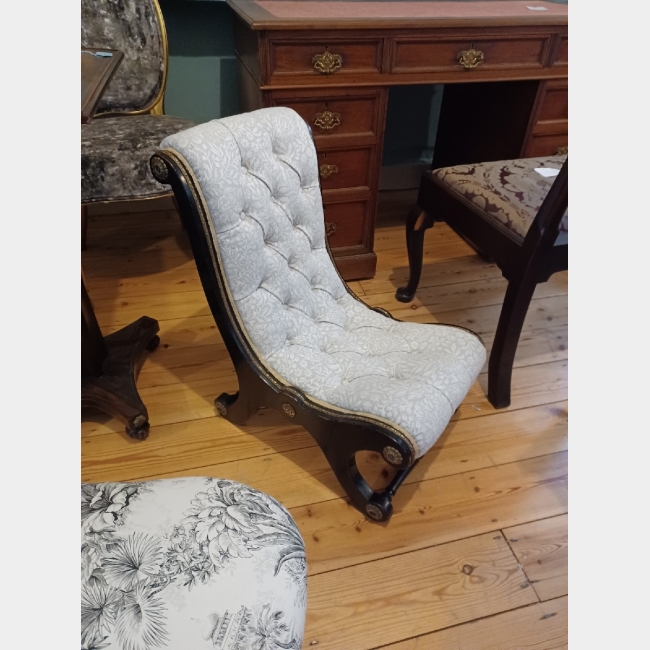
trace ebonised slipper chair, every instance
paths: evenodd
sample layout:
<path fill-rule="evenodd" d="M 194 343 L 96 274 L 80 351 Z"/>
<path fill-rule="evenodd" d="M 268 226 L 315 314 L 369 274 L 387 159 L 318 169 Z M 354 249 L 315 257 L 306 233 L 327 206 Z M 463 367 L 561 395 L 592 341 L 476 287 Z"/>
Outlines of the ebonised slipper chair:
<path fill-rule="evenodd" d="M 320 446 L 352 504 L 373 520 L 386 521 L 392 514 L 391 499 L 418 459 L 432 447 L 467 393 L 486 360 L 485 348 L 477 335 L 460 327 L 397 321 L 386 310 L 369 308 L 351 292 L 336 270 L 326 240 L 316 152 L 308 125 L 290 108 L 274 107 L 206 123 L 167 137 L 151 160 L 152 173 L 160 182 L 171 184 L 189 237 L 206 296 L 237 373 L 240 390 L 235 395 L 223 394 L 216 399 L 217 412 L 235 424 L 243 424 L 259 407 L 272 407 L 306 428 Z M 364 450 L 377 452 L 398 471 L 386 489 L 378 493 L 361 477 L 354 454 Z"/>

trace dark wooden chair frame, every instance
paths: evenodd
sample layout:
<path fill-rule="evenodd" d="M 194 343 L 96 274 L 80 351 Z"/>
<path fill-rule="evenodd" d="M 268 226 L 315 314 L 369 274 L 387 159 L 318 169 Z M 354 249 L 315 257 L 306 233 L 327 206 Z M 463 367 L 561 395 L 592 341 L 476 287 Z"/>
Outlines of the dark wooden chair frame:
<path fill-rule="evenodd" d="M 506 408 L 511 402 L 511 381 L 514 359 L 524 321 L 537 284 L 547 281 L 554 273 L 568 269 L 568 236 L 559 235 L 561 222 L 568 205 L 568 162 L 567 158 L 541 206 L 523 242 L 505 228 L 500 228 L 485 219 L 477 206 L 454 193 L 436 179 L 432 172 L 425 172 L 422 177 L 417 203 L 407 217 L 406 237 L 410 274 L 407 286 L 397 289 L 396 298 L 402 302 L 408 302 L 413 299 L 420 280 L 423 257 L 423 244 L 425 231 L 433 226 L 436 221 L 444 221 L 482 255 L 496 264 L 508 282 L 506 293 L 489 359 L 488 370 L 488 399 L 495 408 Z"/>
<path fill-rule="evenodd" d="M 238 376 L 239 390 L 236 394 L 223 393 L 214 400 L 218 413 L 234 424 L 242 425 L 260 408 L 269 407 L 280 411 L 287 419 L 304 427 L 319 445 L 352 505 L 372 520 L 386 522 L 393 512 L 392 497 L 416 464 L 415 450 L 400 430 L 384 420 L 364 414 L 359 414 L 314 400 L 295 387 L 284 383 L 256 353 L 238 317 L 236 308 L 230 295 L 212 233 L 210 219 L 204 206 L 198 184 L 186 162 L 174 150 L 162 150 L 151 158 L 151 170 L 159 182 L 171 185 L 183 223 L 188 235 L 205 295 Z M 381 492 L 375 491 L 362 476 L 357 466 L 356 454 L 361 451 L 375 451 L 397 470 L 390 484 Z M 373 310 L 392 318 L 388 312 L 380 308 Z M 349 294 L 359 301 L 355 294 L 348 289 Z"/>

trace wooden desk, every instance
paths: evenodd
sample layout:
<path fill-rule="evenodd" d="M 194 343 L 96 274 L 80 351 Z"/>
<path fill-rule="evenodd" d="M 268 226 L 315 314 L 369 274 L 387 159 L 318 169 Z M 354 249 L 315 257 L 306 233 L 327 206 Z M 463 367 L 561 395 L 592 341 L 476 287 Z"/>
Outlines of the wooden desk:
<path fill-rule="evenodd" d="M 445 84 L 433 163 L 434 167 L 464 163 L 552 154 L 567 144 L 568 123 L 567 92 L 568 62 L 567 5 L 530 0 L 440 1 L 359 0 L 346 2 L 302 0 L 226 0 L 234 12 L 235 51 L 239 61 L 241 102 L 245 111 L 277 105 L 293 107 L 312 127 L 318 152 L 327 234 L 339 268 L 345 279 L 372 278 L 377 263 L 373 245 L 378 184 L 389 86 L 403 84 Z"/>

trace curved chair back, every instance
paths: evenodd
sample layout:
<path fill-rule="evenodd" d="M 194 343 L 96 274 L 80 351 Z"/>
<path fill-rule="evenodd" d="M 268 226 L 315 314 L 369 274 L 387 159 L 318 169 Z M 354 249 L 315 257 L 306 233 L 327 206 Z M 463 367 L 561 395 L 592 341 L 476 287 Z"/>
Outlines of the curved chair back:
<path fill-rule="evenodd" d="M 163 17 L 157 0 L 81 0 L 81 47 L 88 47 L 117 49 L 124 53 L 124 58 L 105 92 L 97 110 L 103 113 L 147 113 L 161 103 L 166 81 L 167 59 L 167 41 Z"/>

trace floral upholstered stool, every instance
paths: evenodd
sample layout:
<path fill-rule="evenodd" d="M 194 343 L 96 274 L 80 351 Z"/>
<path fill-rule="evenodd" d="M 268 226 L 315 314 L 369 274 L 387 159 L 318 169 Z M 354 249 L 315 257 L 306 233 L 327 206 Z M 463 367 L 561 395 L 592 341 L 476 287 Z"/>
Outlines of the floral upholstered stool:
<path fill-rule="evenodd" d="M 113 649 L 118 650 L 193 650 L 198 649 L 237 650 L 281 648 L 300 650 L 304 626 L 306 601 L 306 561 L 302 539 L 288 511 L 270 496 L 236 482 L 212 478 L 184 478 L 127 483 L 84 484 L 81 488 L 81 650 Z"/>

